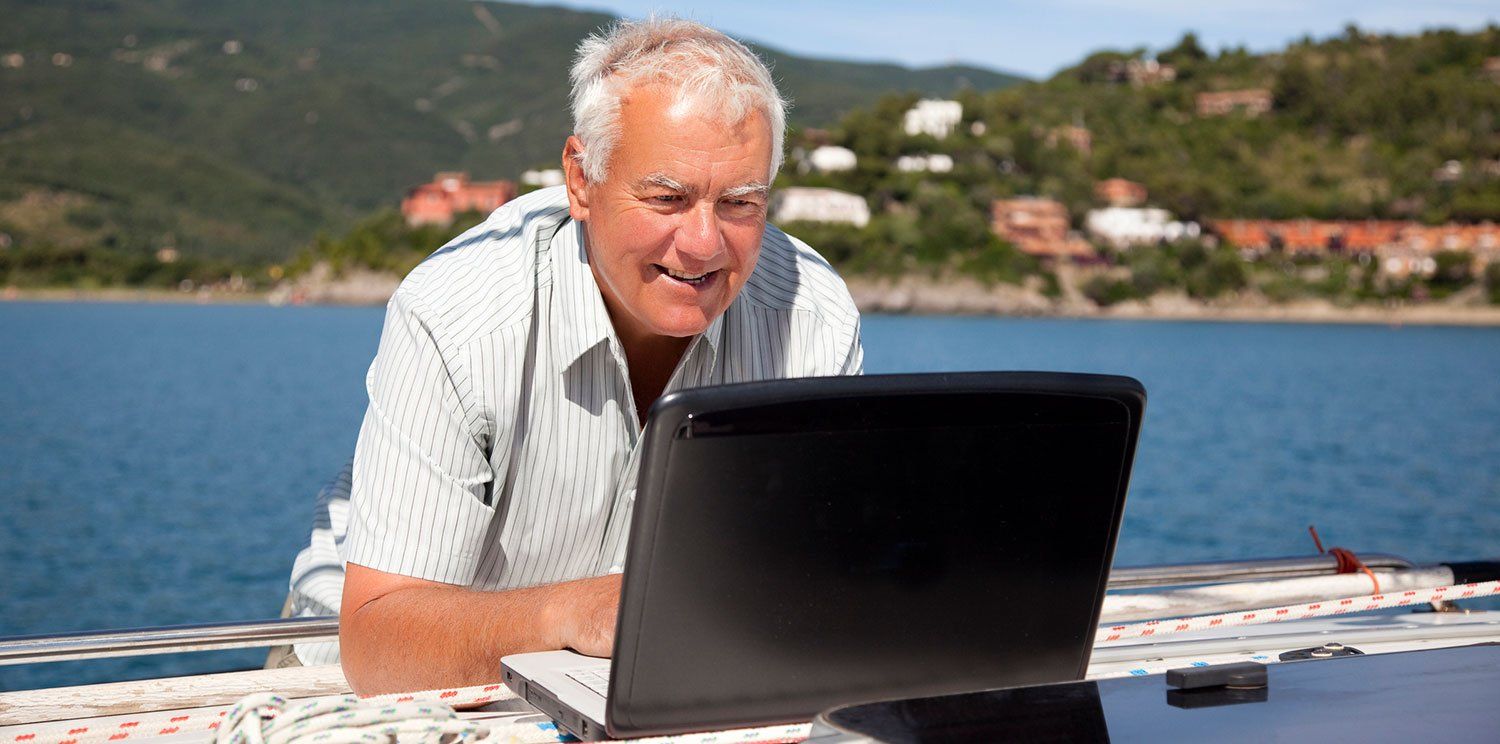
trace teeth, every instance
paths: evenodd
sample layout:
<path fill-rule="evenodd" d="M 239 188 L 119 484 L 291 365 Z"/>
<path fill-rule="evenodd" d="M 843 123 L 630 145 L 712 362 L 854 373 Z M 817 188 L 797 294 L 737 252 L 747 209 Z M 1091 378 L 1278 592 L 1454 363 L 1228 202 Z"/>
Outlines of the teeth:
<path fill-rule="evenodd" d="M 663 267 L 670 276 L 677 279 L 685 281 L 696 281 L 706 277 L 708 272 L 701 274 L 694 275 L 668 268 Z"/>

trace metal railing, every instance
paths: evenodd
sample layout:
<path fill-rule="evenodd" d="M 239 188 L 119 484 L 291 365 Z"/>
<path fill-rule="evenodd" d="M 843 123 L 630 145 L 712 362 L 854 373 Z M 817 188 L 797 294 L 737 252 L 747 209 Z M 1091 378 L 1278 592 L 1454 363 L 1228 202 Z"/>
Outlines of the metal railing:
<path fill-rule="evenodd" d="M 0 637 L 0 666 L 33 663 L 270 646 L 338 640 L 338 617 L 303 617 L 240 622 L 173 626 L 48 635 Z M 1337 574 L 1337 559 L 1330 554 L 1312 556 L 1114 568 L 1109 579 L 1109 589 L 1128 589 L 1266 580 Z M 1391 554 L 1360 554 L 1360 559 L 1372 569 L 1406 569 L 1414 566 L 1410 561 Z"/>
<path fill-rule="evenodd" d="M 1127 589 L 1268 580 L 1328 575 L 1337 573 L 1338 560 L 1333 554 L 1321 554 L 1313 556 L 1224 561 L 1113 568 L 1108 583 L 1109 589 Z M 1358 553 L 1359 559 L 1371 569 L 1407 569 L 1415 566 L 1410 561 L 1396 555 L 1380 553 Z"/>
<path fill-rule="evenodd" d="M 337 617 L 304 617 L 254 621 L 97 631 L 68 634 L 0 637 L 0 666 L 31 663 L 273 646 L 296 642 L 337 641 L 339 622 Z"/>

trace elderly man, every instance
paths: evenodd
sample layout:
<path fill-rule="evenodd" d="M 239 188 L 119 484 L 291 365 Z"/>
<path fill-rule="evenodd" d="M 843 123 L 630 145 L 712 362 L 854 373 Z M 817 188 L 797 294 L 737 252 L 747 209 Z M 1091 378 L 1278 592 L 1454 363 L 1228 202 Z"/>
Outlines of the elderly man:
<path fill-rule="evenodd" d="M 494 681 L 505 653 L 567 648 L 594 655 L 610 655 L 645 415 L 661 394 L 688 387 L 782 377 L 860 373 L 862 364 L 858 314 L 842 282 L 820 256 L 765 222 L 769 186 L 781 162 L 785 107 L 764 65 L 742 45 L 704 26 L 678 19 L 623 23 L 582 43 L 572 74 L 574 131 L 561 153 L 567 184 L 518 198 L 429 258 L 409 275 L 390 302 L 378 353 L 366 379 L 370 401 L 356 448 L 343 557 L 341 648 L 345 674 L 361 694 Z"/>

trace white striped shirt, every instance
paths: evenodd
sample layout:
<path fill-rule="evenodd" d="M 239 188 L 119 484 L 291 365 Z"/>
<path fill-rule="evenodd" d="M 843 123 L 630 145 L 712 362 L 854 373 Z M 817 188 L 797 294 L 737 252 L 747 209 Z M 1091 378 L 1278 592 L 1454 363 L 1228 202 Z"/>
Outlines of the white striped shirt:
<path fill-rule="evenodd" d="M 346 516 L 338 503 L 339 478 L 320 497 L 319 521 L 330 528 L 299 556 L 292 589 L 324 599 L 296 598 L 300 615 L 337 607 L 328 549 L 337 548 L 341 559 L 378 570 L 479 589 L 500 590 L 603 574 L 622 565 L 635 488 L 641 432 L 622 350 L 587 262 L 580 225 L 568 217 L 565 190 L 554 186 L 514 200 L 428 258 L 406 278 L 389 304 L 378 352 L 366 378 L 370 402 L 355 451 L 345 542 L 336 540 Z M 691 342 L 665 390 L 785 377 L 856 374 L 863 370 L 858 313 L 842 281 L 825 261 L 805 245 L 768 225 L 756 268 L 727 311 Z"/>

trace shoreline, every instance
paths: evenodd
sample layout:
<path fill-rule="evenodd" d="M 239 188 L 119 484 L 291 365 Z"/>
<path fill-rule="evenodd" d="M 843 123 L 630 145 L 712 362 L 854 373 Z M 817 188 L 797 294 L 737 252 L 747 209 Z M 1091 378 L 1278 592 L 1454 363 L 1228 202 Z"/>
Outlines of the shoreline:
<path fill-rule="evenodd" d="M 943 282 L 914 276 L 895 280 L 852 277 L 845 280 L 861 312 L 918 315 L 956 315 L 1023 318 L 1252 323 L 1500 327 L 1500 306 L 1444 303 L 1340 306 L 1326 300 L 1301 300 L 1277 304 L 1258 295 L 1211 302 L 1197 301 L 1183 294 L 1163 293 L 1144 301 L 1134 300 L 1104 307 L 1093 304 L 1066 283 L 1059 298 L 1044 297 L 1037 286 L 986 285 L 966 277 Z"/>
<path fill-rule="evenodd" d="M 1500 307 L 1462 307 L 1418 305 L 1387 308 L 1376 306 L 1335 307 L 1330 305 L 1330 309 L 1271 306 L 1263 308 L 1251 307 L 1206 307 L 1197 312 L 1138 314 L 1130 312 L 1103 312 L 1089 317 L 1095 319 L 1206 322 L 1355 325 L 1474 327 L 1500 327 Z"/>
<path fill-rule="evenodd" d="M 985 286 L 968 279 L 946 282 L 910 278 L 894 281 L 851 277 L 846 282 L 861 312 L 873 314 L 1055 319 L 1254 323 L 1483 327 L 1500 327 L 1500 306 L 1459 305 L 1438 303 L 1390 306 L 1367 305 L 1339 306 L 1325 300 L 1306 300 L 1281 304 L 1260 300 L 1213 303 L 1197 301 L 1180 295 L 1160 295 L 1148 301 L 1131 301 L 1103 308 L 1076 297 L 1047 298 L 1032 289 L 1010 285 Z M 305 303 L 290 303 L 278 291 L 227 292 L 116 288 L 84 290 L 57 288 L 38 289 L 0 288 L 0 302 L 173 304 L 374 307 L 383 306 L 390 296 L 383 285 L 374 292 L 349 292 L 345 287 L 310 293 Z"/>
<path fill-rule="evenodd" d="M 134 288 L 107 288 L 86 290 L 65 288 L 7 288 L 0 288 L 0 302 L 77 303 L 184 304 L 213 305 L 258 305 L 271 304 L 271 292 L 221 292 L 203 291 L 183 292 L 178 290 Z"/>

